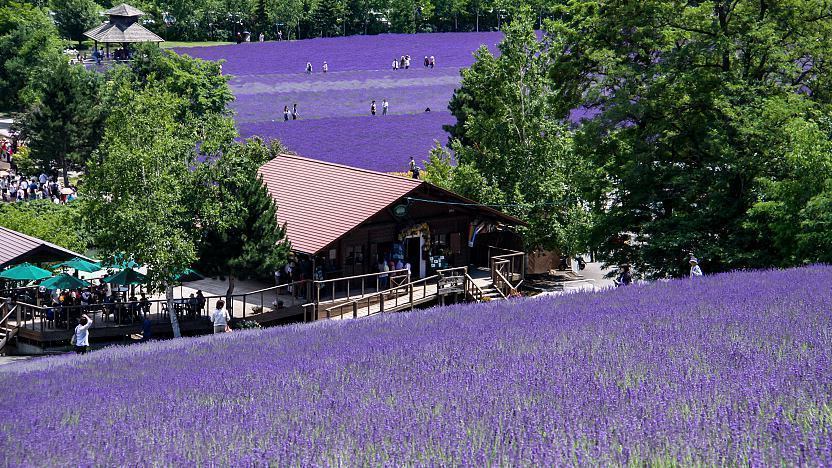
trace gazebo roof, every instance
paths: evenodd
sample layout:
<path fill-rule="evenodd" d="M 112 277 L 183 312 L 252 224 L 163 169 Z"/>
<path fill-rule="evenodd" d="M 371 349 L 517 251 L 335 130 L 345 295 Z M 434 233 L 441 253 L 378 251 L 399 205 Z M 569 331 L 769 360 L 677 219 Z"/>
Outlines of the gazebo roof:
<path fill-rule="evenodd" d="M 145 15 L 145 13 L 138 9 L 128 4 L 123 3 L 104 12 L 109 16 L 135 17 L 139 17 Z"/>
<path fill-rule="evenodd" d="M 100 43 L 126 43 L 149 42 L 165 42 L 159 36 L 148 30 L 143 26 L 135 22 L 129 23 L 118 21 L 111 21 L 98 26 L 84 33 L 84 35 Z"/>

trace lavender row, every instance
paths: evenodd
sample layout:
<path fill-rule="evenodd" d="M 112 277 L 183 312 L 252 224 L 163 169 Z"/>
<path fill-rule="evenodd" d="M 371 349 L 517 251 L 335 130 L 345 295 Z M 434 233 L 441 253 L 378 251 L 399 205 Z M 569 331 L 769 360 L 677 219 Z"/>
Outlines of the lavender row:
<path fill-rule="evenodd" d="M 353 36 L 345 38 L 325 38 L 288 42 L 249 43 L 221 46 L 184 48 L 177 49 L 178 53 L 208 60 L 224 60 L 223 73 L 239 76 L 243 75 L 284 73 L 291 74 L 303 74 L 307 61 L 312 63 L 316 73 L 320 73 L 321 66 L 326 60 L 331 72 L 350 70 L 390 70 L 393 58 L 399 58 L 403 55 L 410 55 L 412 59 L 411 69 L 422 67 L 423 56 L 435 56 L 438 68 L 457 68 L 470 66 L 473 62 L 472 53 L 483 44 L 496 53 L 496 44 L 503 38 L 500 32 L 483 33 L 391 34 L 376 36 Z"/>
<path fill-rule="evenodd" d="M 816 287 L 832 282 L 832 268 L 819 266 L 786 271 L 747 272 L 564 297 L 441 308 L 342 322 L 330 322 L 112 349 L 87 355 L 48 358 L 0 367 L 4 390 L 0 395 L 0 464 L 13 466 L 170 465 L 250 466 L 255 465 L 421 465 L 464 466 L 509 465 L 680 465 L 832 465 L 830 402 L 832 395 L 832 343 L 829 288 Z"/>
<path fill-rule="evenodd" d="M 420 162 L 426 159 L 435 142 L 446 143 L 447 137 L 441 126 L 452 124 L 455 120 L 449 112 L 432 112 L 426 113 L 398 115 L 305 119 L 287 122 L 280 121 L 268 122 L 239 123 L 238 128 L 242 137 L 259 136 L 269 139 L 278 139 L 292 151 L 307 157 L 382 172 L 407 172 L 410 155 Z"/>

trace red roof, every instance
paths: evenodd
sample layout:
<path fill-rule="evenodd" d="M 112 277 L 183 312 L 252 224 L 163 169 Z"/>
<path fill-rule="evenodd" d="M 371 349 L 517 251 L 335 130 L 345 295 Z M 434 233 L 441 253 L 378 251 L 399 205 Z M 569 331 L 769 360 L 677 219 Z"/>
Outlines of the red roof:
<path fill-rule="evenodd" d="M 316 253 L 391 204 L 420 186 L 422 181 L 290 155 L 281 155 L 262 166 L 260 171 L 271 195 L 277 203 L 277 218 L 281 224 L 286 223 L 287 235 L 295 251 L 311 254 Z"/>
<path fill-rule="evenodd" d="M 0 226 L 0 268 L 29 260 L 35 258 L 39 261 L 61 261 L 70 259 L 74 257 L 78 257 L 90 260 L 82 255 L 43 240 L 23 234 L 19 232 Z"/>

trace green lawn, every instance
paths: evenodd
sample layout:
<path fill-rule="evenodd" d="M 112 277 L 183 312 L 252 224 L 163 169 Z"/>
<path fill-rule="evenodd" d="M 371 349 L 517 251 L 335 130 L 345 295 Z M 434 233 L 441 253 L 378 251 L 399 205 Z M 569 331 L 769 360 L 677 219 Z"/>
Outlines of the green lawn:
<path fill-rule="evenodd" d="M 172 41 L 162 42 L 161 47 L 163 48 L 186 47 L 212 46 L 219 45 L 224 45 L 233 44 L 233 42 L 208 41 L 200 42 L 188 42 Z"/>

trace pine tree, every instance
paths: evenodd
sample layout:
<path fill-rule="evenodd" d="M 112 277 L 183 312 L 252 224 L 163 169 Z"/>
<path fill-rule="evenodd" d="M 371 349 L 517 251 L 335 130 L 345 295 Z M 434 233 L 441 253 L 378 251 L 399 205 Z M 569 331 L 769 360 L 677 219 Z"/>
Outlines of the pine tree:
<path fill-rule="evenodd" d="M 269 147 L 256 139 L 243 144 L 238 145 L 220 159 L 214 167 L 204 168 L 217 185 L 211 196 L 218 197 L 223 221 L 206 226 L 200 251 L 199 270 L 211 276 L 227 277 L 228 281 L 227 297 L 233 293 L 236 279 L 270 276 L 288 259 L 290 246 L 286 238 L 285 227 L 278 224 L 276 216 L 278 208 L 257 171 L 260 165 L 278 152 L 278 147 Z"/>
<path fill-rule="evenodd" d="M 68 184 L 68 170 L 82 168 L 90 155 L 99 144 L 103 122 L 101 108 L 98 101 L 101 80 L 99 76 L 80 67 L 72 67 L 65 61 L 60 61 L 45 77 L 40 98 L 23 117 L 20 124 L 22 136 L 28 141 L 31 157 L 42 171 L 50 172 L 60 170 L 65 184 Z"/>
<path fill-rule="evenodd" d="M 319 33 L 321 37 L 330 37 L 339 36 L 343 34 L 342 26 L 346 13 L 346 4 L 344 0 L 319 0 L 315 6 L 312 16 L 312 20 L 316 33 Z"/>

